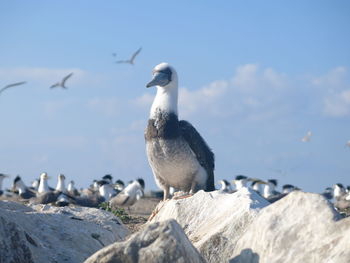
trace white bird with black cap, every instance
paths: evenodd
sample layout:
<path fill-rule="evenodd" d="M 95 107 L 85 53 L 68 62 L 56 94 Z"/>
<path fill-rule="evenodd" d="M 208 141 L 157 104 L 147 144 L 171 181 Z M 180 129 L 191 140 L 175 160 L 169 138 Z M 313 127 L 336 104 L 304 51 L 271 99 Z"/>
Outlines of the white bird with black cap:
<path fill-rule="evenodd" d="M 178 116 L 178 77 L 175 69 L 167 63 L 161 63 L 153 69 L 153 78 L 147 85 L 147 87 L 157 86 L 157 92 L 151 108 L 147 127 L 145 131 L 146 149 L 148 160 L 151 167 L 157 184 L 164 192 L 164 200 L 169 199 L 169 188 L 173 187 L 183 192 L 192 194 L 201 189 L 208 191 L 214 191 L 214 155 L 205 141 L 195 128 L 188 122 L 183 120 L 179 121 Z"/>

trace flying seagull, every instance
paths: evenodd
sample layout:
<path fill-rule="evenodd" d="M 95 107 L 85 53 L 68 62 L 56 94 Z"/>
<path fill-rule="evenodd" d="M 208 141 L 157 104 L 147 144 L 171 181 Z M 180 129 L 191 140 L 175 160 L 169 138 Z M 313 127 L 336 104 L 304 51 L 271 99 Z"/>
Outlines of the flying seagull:
<path fill-rule="evenodd" d="M 139 48 L 131 57 L 129 60 L 120 60 L 115 62 L 118 63 L 127 63 L 133 65 L 134 65 L 134 61 L 137 55 L 141 52 L 142 48 Z"/>
<path fill-rule="evenodd" d="M 147 127 L 145 131 L 146 149 L 148 160 L 151 167 L 157 184 L 164 192 L 164 200 L 169 199 L 169 188 L 173 187 L 181 191 L 192 194 L 199 190 L 211 191 L 215 191 L 214 180 L 214 155 L 205 141 L 195 128 L 189 122 L 182 120 L 178 121 L 178 78 L 175 69 L 166 63 L 162 63 L 153 68 L 153 79 L 148 83 L 146 87 L 157 86 L 157 92 L 151 108 Z"/>
<path fill-rule="evenodd" d="M 73 74 L 74 73 L 70 73 L 70 74 L 64 77 L 61 81 L 54 84 L 49 88 L 53 89 L 51 88 L 61 87 L 65 89 L 67 89 L 66 85 L 65 87 L 65 83 Z"/>
<path fill-rule="evenodd" d="M 0 94 L 5 90 L 9 88 L 25 84 L 26 82 L 27 81 L 24 81 L 20 82 L 14 83 L 7 85 L 1 89 L 0 90 Z"/>
<path fill-rule="evenodd" d="M 306 135 L 300 140 L 303 142 L 309 142 L 311 140 L 312 132 L 310 131 L 308 131 Z"/>
<path fill-rule="evenodd" d="M 349 147 L 350 149 L 350 140 L 346 142 L 348 143 L 345 144 L 345 147 Z"/>

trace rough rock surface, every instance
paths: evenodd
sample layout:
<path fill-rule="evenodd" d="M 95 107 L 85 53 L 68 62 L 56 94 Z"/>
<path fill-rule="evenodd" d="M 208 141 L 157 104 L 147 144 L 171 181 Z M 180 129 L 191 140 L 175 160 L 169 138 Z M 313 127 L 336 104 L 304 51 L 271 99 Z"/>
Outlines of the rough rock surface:
<path fill-rule="evenodd" d="M 284 198 L 263 209 L 255 219 L 253 223 L 248 226 L 245 233 L 233 248 L 230 263 L 246 262 L 261 263 L 287 262 L 290 263 L 308 262 L 329 263 L 346 263 L 350 262 L 350 217 L 339 220 L 339 215 L 325 199 L 321 195 L 310 193 L 306 193 L 299 191 L 294 191 Z"/>
<path fill-rule="evenodd" d="M 72 208 L 68 207 L 60 208 L 47 205 L 40 205 L 29 207 L 14 202 L 0 201 L 0 263 L 15 262 L 33 262 L 38 263 L 45 262 L 82 262 L 93 253 L 105 246 L 123 239 L 128 233 L 128 231 L 118 218 L 108 212 L 92 208 L 86 208 L 80 207 Z"/>
<path fill-rule="evenodd" d="M 97 252 L 85 261 L 85 263 L 134 263 L 138 262 L 147 263 L 155 263 L 153 262 L 163 263 L 174 262 L 189 263 L 206 262 L 203 258 L 193 246 L 186 236 L 181 227 L 174 219 L 148 225 L 143 231 L 133 234 L 127 241 L 121 242 L 117 242 L 104 248 Z"/>
<path fill-rule="evenodd" d="M 219 191 L 209 192 L 200 191 L 191 197 L 177 200 L 172 199 L 159 204 L 158 207 L 159 211 L 150 222 L 158 222 L 173 218 L 182 226 L 185 232 L 194 245 L 209 262 L 226 262 L 231 258 L 233 249 L 247 227 L 256 216 L 259 210 L 269 204 L 269 203 L 254 191 L 248 188 L 244 188 L 232 194 L 220 193 Z"/>

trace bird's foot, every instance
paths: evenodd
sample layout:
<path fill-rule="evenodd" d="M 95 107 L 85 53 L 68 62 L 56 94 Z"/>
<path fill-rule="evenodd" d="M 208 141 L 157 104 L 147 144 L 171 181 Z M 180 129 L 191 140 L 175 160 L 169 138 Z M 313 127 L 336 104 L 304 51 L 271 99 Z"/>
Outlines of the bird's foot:
<path fill-rule="evenodd" d="M 148 219 L 148 223 L 149 222 L 158 214 L 160 210 L 164 205 L 167 200 L 164 200 L 160 201 L 158 205 L 156 207 L 152 212 Z"/>
<path fill-rule="evenodd" d="M 173 198 L 172 199 L 176 200 L 188 198 L 193 196 L 193 193 L 192 193 L 176 192 Z"/>

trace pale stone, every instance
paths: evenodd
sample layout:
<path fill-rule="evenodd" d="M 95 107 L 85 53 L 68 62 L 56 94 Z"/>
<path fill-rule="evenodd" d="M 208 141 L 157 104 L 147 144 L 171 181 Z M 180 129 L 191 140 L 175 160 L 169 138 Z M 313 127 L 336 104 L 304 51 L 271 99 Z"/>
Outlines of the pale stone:
<path fill-rule="evenodd" d="M 127 241 L 121 242 L 117 242 L 104 248 L 97 252 L 85 261 L 85 263 L 155 263 L 199 263 L 206 262 L 196 249 L 193 246 L 184 233 L 182 229 L 174 219 L 148 225 L 143 231 L 133 234 Z"/>
<path fill-rule="evenodd" d="M 261 209 L 269 204 L 268 202 L 254 191 L 248 188 L 244 188 L 232 194 L 222 193 L 219 191 L 208 192 L 200 191 L 190 197 L 184 199 L 174 200 L 174 199 L 163 202 L 158 205 L 159 211 L 150 222 L 159 222 L 170 219 L 175 219 L 183 228 L 188 237 L 194 245 L 209 262 L 227 262 L 232 255 L 232 251 L 240 237 L 243 235 L 246 228 L 256 216 Z"/>

